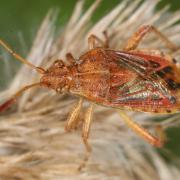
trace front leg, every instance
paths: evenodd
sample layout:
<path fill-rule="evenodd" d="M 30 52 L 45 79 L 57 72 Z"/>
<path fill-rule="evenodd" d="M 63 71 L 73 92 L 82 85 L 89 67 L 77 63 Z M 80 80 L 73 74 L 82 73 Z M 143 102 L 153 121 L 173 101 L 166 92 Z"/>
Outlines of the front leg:
<path fill-rule="evenodd" d="M 145 35 L 151 32 L 154 32 L 158 38 L 162 40 L 167 48 L 173 51 L 179 50 L 178 49 L 178 47 L 172 42 L 163 34 L 157 29 L 153 26 L 147 25 L 145 25 L 143 26 L 129 38 L 129 39 L 126 46 L 125 46 L 124 50 L 128 51 L 136 49 L 140 42 L 141 42 Z"/>
<path fill-rule="evenodd" d="M 83 98 L 80 98 L 77 105 L 75 106 L 73 110 L 69 116 L 67 123 L 65 127 L 66 132 L 67 131 L 70 131 L 76 127 L 77 127 L 78 121 L 78 116 L 82 107 L 83 102 Z"/>

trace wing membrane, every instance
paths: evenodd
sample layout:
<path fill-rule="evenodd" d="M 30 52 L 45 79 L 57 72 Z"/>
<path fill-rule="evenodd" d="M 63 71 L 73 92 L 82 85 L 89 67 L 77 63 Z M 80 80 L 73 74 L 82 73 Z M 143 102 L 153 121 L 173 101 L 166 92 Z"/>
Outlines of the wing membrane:
<path fill-rule="evenodd" d="M 157 110 L 163 112 L 173 108 L 177 103 L 177 98 L 169 88 L 168 86 L 169 84 L 161 76 L 161 75 L 165 68 L 170 67 L 171 63 L 165 59 L 157 56 L 153 56 L 142 54 L 136 54 L 117 51 L 110 51 L 110 49 L 108 53 L 114 61 L 110 63 L 116 63 L 116 72 L 112 67 L 110 71 L 111 73 L 111 86 L 109 92 L 108 98 L 107 99 L 107 103 L 109 106 L 122 108 L 129 109 L 144 111 L 156 112 Z M 119 84 L 117 81 L 117 76 L 113 75 L 117 73 L 117 66 L 122 75 L 122 71 L 127 72 L 127 69 L 130 73 L 128 78 L 128 74 L 123 74 L 126 81 L 122 83 L 123 75 L 119 80 Z M 115 81 L 117 83 L 112 83 Z M 112 66 L 115 67 L 115 65 Z"/>

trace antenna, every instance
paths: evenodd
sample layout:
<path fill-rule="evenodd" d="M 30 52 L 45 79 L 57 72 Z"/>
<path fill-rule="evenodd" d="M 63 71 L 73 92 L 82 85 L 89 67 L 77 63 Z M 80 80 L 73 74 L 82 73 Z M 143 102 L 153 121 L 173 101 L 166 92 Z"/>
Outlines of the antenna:
<path fill-rule="evenodd" d="M 47 73 L 46 72 L 46 70 L 45 70 L 41 67 L 37 67 L 31 63 L 27 60 L 22 57 L 11 49 L 5 42 L 0 39 L 0 45 L 4 47 L 6 51 L 7 51 L 17 60 L 27 65 L 33 69 L 35 69 L 38 73 L 43 74 Z"/>
<path fill-rule="evenodd" d="M 14 104 L 19 96 L 23 94 L 21 93 L 23 93 L 27 90 L 31 88 L 36 86 L 40 86 L 42 84 L 40 83 L 36 83 L 32 84 L 25 86 L 14 94 L 12 97 L 13 98 L 11 98 L 3 103 L 3 104 L 0 105 L 0 112 L 2 112 L 6 110 L 8 108 L 13 104 Z"/>

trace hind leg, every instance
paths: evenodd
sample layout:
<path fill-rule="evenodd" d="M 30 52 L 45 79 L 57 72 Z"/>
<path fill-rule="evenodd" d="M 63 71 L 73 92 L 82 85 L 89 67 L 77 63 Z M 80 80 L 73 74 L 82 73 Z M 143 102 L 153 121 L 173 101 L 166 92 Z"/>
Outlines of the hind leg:
<path fill-rule="evenodd" d="M 145 140 L 154 146 L 158 147 L 162 147 L 164 145 L 165 137 L 164 139 L 164 134 L 161 128 L 159 127 L 160 128 L 156 130 L 157 132 L 158 137 L 156 137 L 149 132 L 144 128 L 135 122 L 124 112 L 120 110 L 118 111 L 120 115 L 126 124 L 140 136 Z"/>
<path fill-rule="evenodd" d="M 126 46 L 125 46 L 124 50 L 128 51 L 136 49 L 139 44 L 143 39 L 145 35 L 151 32 L 154 32 L 157 37 L 162 40 L 167 48 L 173 51 L 175 51 L 179 49 L 179 47 L 178 47 L 172 42 L 163 34 L 157 29 L 153 26 L 147 25 L 145 25 L 143 26 L 129 38 L 129 39 Z"/>

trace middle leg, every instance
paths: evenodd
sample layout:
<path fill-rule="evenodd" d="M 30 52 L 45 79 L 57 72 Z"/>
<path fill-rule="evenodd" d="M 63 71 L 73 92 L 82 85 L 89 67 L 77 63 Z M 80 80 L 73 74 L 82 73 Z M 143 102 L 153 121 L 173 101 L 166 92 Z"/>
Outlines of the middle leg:
<path fill-rule="evenodd" d="M 91 152 L 91 148 L 88 142 L 88 139 L 90 131 L 91 124 L 92 120 L 93 108 L 94 104 L 92 103 L 91 103 L 87 110 L 87 112 L 86 112 L 84 121 L 83 126 L 82 135 L 83 141 L 85 145 L 87 152 Z"/>
<path fill-rule="evenodd" d="M 91 124 L 92 120 L 93 108 L 94 104 L 92 103 L 91 103 L 87 110 L 86 114 L 85 115 L 84 123 L 83 124 L 82 137 L 86 150 L 85 156 L 82 163 L 80 165 L 78 169 L 80 170 L 85 167 L 87 162 L 89 159 L 90 154 L 92 150 L 92 149 L 88 142 L 88 139 L 90 131 Z"/>

